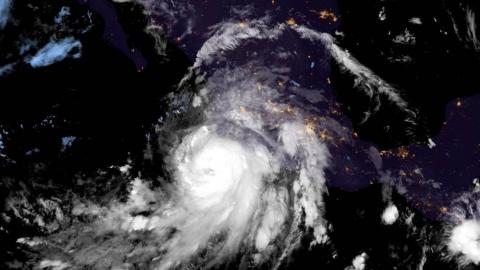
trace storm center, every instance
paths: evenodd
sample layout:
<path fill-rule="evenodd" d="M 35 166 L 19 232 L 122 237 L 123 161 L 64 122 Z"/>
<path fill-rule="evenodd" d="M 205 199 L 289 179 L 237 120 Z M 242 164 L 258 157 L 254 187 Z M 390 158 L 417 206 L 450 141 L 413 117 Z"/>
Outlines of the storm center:
<path fill-rule="evenodd" d="M 204 126 L 187 136 L 177 150 L 177 181 L 184 194 L 191 199 L 196 207 L 205 208 L 216 206 L 223 201 L 223 206 L 235 205 L 251 197 L 239 192 L 247 190 L 254 193 L 261 187 L 263 178 L 272 171 L 269 161 L 270 155 L 263 146 L 252 147 L 237 140 L 220 136 L 207 127 Z"/>

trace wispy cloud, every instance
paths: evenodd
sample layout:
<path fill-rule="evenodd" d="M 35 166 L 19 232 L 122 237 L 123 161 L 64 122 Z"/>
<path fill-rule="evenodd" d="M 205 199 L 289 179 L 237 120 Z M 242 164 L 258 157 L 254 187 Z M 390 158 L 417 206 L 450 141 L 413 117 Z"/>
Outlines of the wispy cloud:
<path fill-rule="evenodd" d="M 372 99 L 375 99 L 377 95 L 383 95 L 390 101 L 403 111 L 408 113 L 411 122 L 415 122 L 416 114 L 408 108 L 408 104 L 402 97 L 399 90 L 384 80 L 370 69 L 362 64 L 348 52 L 337 45 L 333 43 L 331 46 L 331 52 L 332 56 L 341 66 L 345 72 L 349 72 L 356 77 L 354 82 L 356 87 L 361 90 Z M 363 122 L 367 121 L 369 115 L 377 112 L 381 104 L 377 103 L 375 107 L 366 116 L 363 121 Z"/>
<path fill-rule="evenodd" d="M 333 37 L 325 33 L 321 33 L 303 26 L 293 27 L 301 36 L 302 38 L 307 39 L 313 42 L 317 41 L 322 42 L 329 51 L 332 57 L 340 66 L 344 72 L 348 72 L 355 77 L 354 82 L 354 86 L 358 89 L 362 91 L 372 100 L 373 104 L 369 111 L 365 112 L 365 115 L 361 123 L 366 122 L 372 114 L 377 113 L 380 107 L 379 95 L 385 96 L 391 103 L 396 105 L 400 109 L 407 114 L 407 120 L 405 121 L 415 125 L 417 116 L 416 113 L 409 108 L 408 104 L 402 96 L 397 88 L 387 82 L 370 69 L 361 63 L 352 55 L 346 50 L 337 45 Z"/>
<path fill-rule="evenodd" d="M 477 36 L 477 28 L 476 15 L 474 11 L 472 9 L 468 8 L 466 12 L 467 30 L 467 36 L 471 42 L 476 51 L 480 51 L 480 43 Z"/>
<path fill-rule="evenodd" d="M 10 10 L 12 2 L 11 0 L 0 0 L 0 30 L 4 28 L 8 21 L 10 14 Z"/>
<path fill-rule="evenodd" d="M 14 71 L 14 66 L 16 65 L 11 63 L 0 67 L 0 78 L 9 74 Z"/>
<path fill-rule="evenodd" d="M 199 66 L 203 64 L 208 64 L 212 62 L 214 58 L 217 59 L 218 55 L 228 51 L 232 51 L 245 41 L 250 40 L 261 40 L 278 38 L 285 28 L 286 27 L 282 24 L 273 27 L 268 24 L 268 17 L 263 18 L 246 21 L 235 21 L 223 22 L 212 27 L 214 29 L 214 33 L 203 45 L 197 54 L 195 66 Z"/>

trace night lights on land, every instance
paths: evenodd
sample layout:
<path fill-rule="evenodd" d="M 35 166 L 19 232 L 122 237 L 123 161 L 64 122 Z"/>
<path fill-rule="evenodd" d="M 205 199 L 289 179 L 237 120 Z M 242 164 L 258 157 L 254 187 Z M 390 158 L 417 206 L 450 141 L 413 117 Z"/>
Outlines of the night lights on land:
<path fill-rule="evenodd" d="M 286 21 L 287 25 L 292 26 L 298 25 L 297 24 L 294 18 L 290 18 Z"/>
<path fill-rule="evenodd" d="M 328 133 L 329 132 L 325 129 L 324 129 L 320 131 L 319 135 L 321 140 L 324 141 L 328 139 L 329 138 Z"/>
<path fill-rule="evenodd" d="M 410 155 L 409 150 L 404 147 L 400 147 L 398 150 L 398 154 L 397 156 L 403 159 L 405 159 L 409 157 Z"/>
<path fill-rule="evenodd" d="M 320 19 L 329 20 L 332 22 L 336 22 L 338 19 L 337 15 L 332 11 L 330 10 L 323 10 L 319 11 L 313 10 L 309 10 L 312 12 L 318 15 Z"/>
<path fill-rule="evenodd" d="M 245 20 L 241 20 L 238 24 L 241 28 L 243 28 L 247 26 L 247 22 Z"/>

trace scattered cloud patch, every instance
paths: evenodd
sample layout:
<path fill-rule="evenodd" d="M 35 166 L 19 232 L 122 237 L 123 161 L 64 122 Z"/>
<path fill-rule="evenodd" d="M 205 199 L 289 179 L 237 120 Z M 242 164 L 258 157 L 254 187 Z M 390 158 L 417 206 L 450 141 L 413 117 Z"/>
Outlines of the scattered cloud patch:
<path fill-rule="evenodd" d="M 70 8 L 66 6 L 63 6 L 60 10 L 59 12 L 54 19 L 55 23 L 59 24 L 63 22 L 64 18 L 67 17 L 71 15 Z"/>
<path fill-rule="evenodd" d="M 78 50 L 70 57 L 78 58 L 82 55 L 80 51 L 82 46 L 80 42 L 71 37 L 69 37 L 58 41 L 51 41 L 42 48 L 31 58 L 27 61 L 32 67 L 37 68 L 51 65 L 55 63 L 63 60 L 70 55 L 70 54 L 74 49 Z"/>
<path fill-rule="evenodd" d="M 430 137 L 428 140 L 428 146 L 430 149 L 434 149 L 432 148 L 436 147 L 436 144 Z"/>
<path fill-rule="evenodd" d="M 4 28 L 6 25 L 8 21 L 10 14 L 11 0 L 0 0 L 0 30 Z"/>
<path fill-rule="evenodd" d="M 0 133 L 0 154 L 1 154 L 4 148 L 3 137 Z"/>
<path fill-rule="evenodd" d="M 392 41 L 397 44 L 408 45 L 414 45 L 416 42 L 416 38 L 408 29 L 404 29 L 406 30 L 402 33 L 394 37 Z"/>
<path fill-rule="evenodd" d="M 0 78 L 9 74 L 14 71 L 14 67 L 15 65 L 11 63 L 0 67 Z"/>
<path fill-rule="evenodd" d="M 76 139 L 76 137 L 74 136 L 65 136 L 67 137 L 62 137 L 62 148 L 65 149 L 71 147 L 71 146 Z"/>
<path fill-rule="evenodd" d="M 364 252 L 354 258 L 352 262 L 352 265 L 346 268 L 345 270 L 363 270 L 365 269 L 366 261 L 368 257 L 366 253 Z"/>
<path fill-rule="evenodd" d="M 124 165 L 119 167 L 119 171 L 123 174 L 128 174 L 130 170 L 132 167 L 131 165 L 127 164 Z"/>
<path fill-rule="evenodd" d="M 416 113 L 408 108 L 408 104 L 403 98 L 400 91 L 383 79 L 370 69 L 361 63 L 353 56 L 347 50 L 343 49 L 335 43 L 335 39 L 329 34 L 319 32 L 304 26 L 291 27 L 300 34 L 301 38 L 309 40 L 313 42 L 318 41 L 322 42 L 329 51 L 332 57 L 341 67 L 344 72 L 348 72 L 355 77 L 354 86 L 365 94 L 373 101 L 370 109 L 364 113 L 364 117 L 360 123 L 361 124 L 365 123 L 370 117 L 373 114 L 377 113 L 382 105 L 379 102 L 379 96 L 382 95 L 404 112 L 406 113 L 407 118 L 405 121 L 413 125 L 416 125 Z"/>
<path fill-rule="evenodd" d="M 423 24 L 422 23 L 421 19 L 418 17 L 413 17 L 409 19 L 409 23 L 419 25 Z"/>

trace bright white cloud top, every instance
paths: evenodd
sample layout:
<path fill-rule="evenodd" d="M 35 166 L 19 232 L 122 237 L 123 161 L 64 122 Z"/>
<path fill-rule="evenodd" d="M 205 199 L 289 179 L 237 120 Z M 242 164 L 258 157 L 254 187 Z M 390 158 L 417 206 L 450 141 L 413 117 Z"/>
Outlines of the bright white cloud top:
<path fill-rule="evenodd" d="M 393 205 L 389 205 L 384 211 L 382 215 L 382 219 L 383 223 L 387 225 L 391 225 L 395 223 L 397 220 L 399 216 L 399 212 L 396 206 L 392 204 Z"/>
<path fill-rule="evenodd" d="M 480 222 L 475 220 L 467 220 L 455 227 L 454 227 L 451 233 L 450 240 L 448 244 L 448 248 L 452 253 L 461 255 L 465 261 L 469 261 L 479 265 L 480 261 Z"/>
<path fill-rule="evenodd" d="M 449 223 L 446 229 L 446 233 L 444 242 L 447 249 L 449 251 L 448 258 L 455 259 L 460 267 L 480 264 L 480 202 L 479 198 L 480 194 L 480 189 L 476 188 L 471 192 L 465 193 L 453 202 L 449 211 Z"/>

